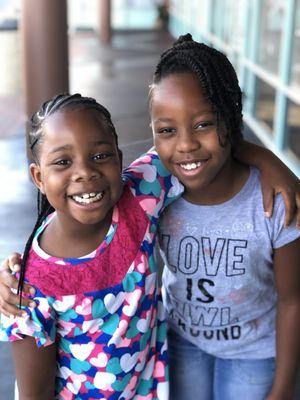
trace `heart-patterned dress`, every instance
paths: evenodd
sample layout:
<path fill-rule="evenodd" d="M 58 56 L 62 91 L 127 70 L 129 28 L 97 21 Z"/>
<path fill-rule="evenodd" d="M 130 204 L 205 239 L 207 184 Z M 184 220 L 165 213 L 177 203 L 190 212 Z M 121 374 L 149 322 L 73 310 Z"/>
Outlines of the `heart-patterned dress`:
<path fill-rule="evenodd" d="M 47 255 L 39 246 L 38 237 L 51 221 L 54 214 L 50 215 L 39 229 L 33 243 L 26 271 L 26 280 L 37 289 L 34 299 L 38 305 L 35 309 L 27 308 L 27 316 L 10 319 L 2 316 L 0 334 L 0 339 L 12 341 L 23 339 L 24 335 L 35 337 L 37 346 L 45 346 L 56 343 L 58 348 L 56 390 L 56 399 L 168 399 L 168 386 L 166 325 L 157 276 L 157 267 L 153 252 L 159 215 L 164 208 L 182 193 L 182 186 L 163 167 L 156 153 L 152 151 L 147 153 L 134 162 L 123 172 L 124 190 L 122 197 L 114 208 L 111 226 L 104 241 L 93 253 L 78 259 L 61 259 Z"/>

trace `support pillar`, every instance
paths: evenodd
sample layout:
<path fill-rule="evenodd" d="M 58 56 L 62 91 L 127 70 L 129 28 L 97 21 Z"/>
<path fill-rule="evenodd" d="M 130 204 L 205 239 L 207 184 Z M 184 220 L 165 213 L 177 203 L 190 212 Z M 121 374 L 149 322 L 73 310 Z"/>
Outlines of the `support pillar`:
<path fill-rule="evenodd" d="M 99 28 L 100 41 L 105 44 L 109 44 L 111 41 L 112 32 L 111 25 L 111 13 L 112 15 L 111 9 L 112 5 L 111 0 L 98 0 L 99 2 L 99 14 L 100 12 L 99 18 L 100 30 Z"/>
<path fill-rule="evenodd" d="M 68 67 L 68 46 L 67 23 L 67 13 L 66 0 L 22 0 L 21 24 L 23 47 L 26 113 L 29 118 L 39 107 L 44 101 L 61 92 L 67 92 L 69 88 Z"/>

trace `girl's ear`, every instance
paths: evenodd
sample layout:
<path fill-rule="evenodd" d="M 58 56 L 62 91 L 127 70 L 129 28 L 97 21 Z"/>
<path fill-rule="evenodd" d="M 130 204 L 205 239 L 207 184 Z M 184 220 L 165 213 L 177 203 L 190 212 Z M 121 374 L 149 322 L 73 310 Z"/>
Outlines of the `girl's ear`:
<path fill-rule="evenodd" d="M 39 165 L 38 165 L 35 163 L 31 163 L 29 167 L 30 173 L 31 176 L 35 184 L 42 194 L 45 194 L 44 187 L 42 179 L 42 177 Z"/>

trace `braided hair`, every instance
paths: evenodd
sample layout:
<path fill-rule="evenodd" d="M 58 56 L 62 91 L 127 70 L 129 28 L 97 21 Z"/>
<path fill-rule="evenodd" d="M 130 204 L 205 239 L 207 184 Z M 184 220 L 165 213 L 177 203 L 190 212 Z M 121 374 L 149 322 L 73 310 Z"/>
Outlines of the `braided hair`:
<path fill-rule="evenodd" d="M 27 135 L 27 141 L 30 149 L 33 162 L 39 165 L 40 146 L 43 140 L 44 132 L 44 125 L 48 117 L 56 113 L 65 110 L 95 110 L 98 114 L 104 126 L 113 136 L 117 146 L 118 146 L 118 139 L 115 128 L 112 122 L 110 114 L 108 110 L 94 99 L 89 97 L 84 97 L 79 94 L 69 95 L 71 94 L 60 94 L 45 102 L 35 114 L 31 118 L 29 122 L 29 129 Z M 50 204 L 46 196 L 38 189 L 37 198 L 37 206 L 38 216 L 32 232 L 25 246 L 21 266 L 18 288 L 18 293 L 20 296 L 20 306 L 21 304 L 22 292 L 24 284 L 26 265 L 29 255 L 32 243 L 38 228 L 47 216 L 55 210 Z"/>
<path fill-rule="evenodd" d="M 237 146 L 242 140 L 242 131 L 243 127 L 242 118 L 242 95 L 235 70 L 226 56 L 219 51 L 211 47 L 193 40 L 192 36 L 189 33 L 180 37 L 171 47 L 162 54 L 156 67 L 149 93 L 150 105 L 151 107 L 151 97 L 156 85 L 164 78 L 173 74 L 182 73 L 191 73 L 195 75 L 205 95 L 212 106 L 217 122 L 217 132 L 220 144 L 224 146 L 224 127 L 229 141 L 232 147 Z"/>

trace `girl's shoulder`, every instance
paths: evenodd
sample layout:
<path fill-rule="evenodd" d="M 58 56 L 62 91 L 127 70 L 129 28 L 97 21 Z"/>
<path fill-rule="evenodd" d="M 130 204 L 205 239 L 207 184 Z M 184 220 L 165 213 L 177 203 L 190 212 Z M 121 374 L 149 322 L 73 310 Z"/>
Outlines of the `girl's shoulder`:
<path fill-rule="evenodd" d="M 123 170 L 123 179 L 125 183 L 130 189 L 148 215 L 158 217 L 158 215 L 162 210 L 162 209 L 175 200 L 182 194 L 184 189 L 176 177 L 173 176 L 163 165 L 157 153 L 153 148 L 146 153 L 142 155 Z"/>

